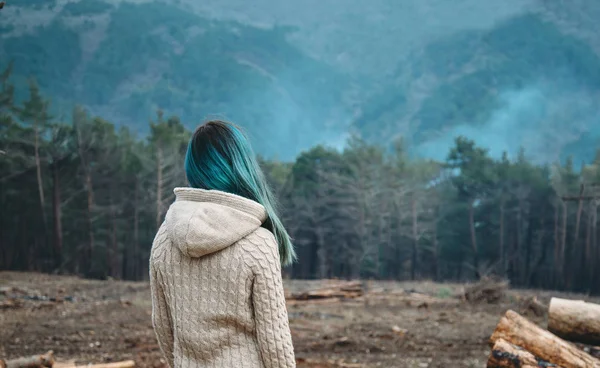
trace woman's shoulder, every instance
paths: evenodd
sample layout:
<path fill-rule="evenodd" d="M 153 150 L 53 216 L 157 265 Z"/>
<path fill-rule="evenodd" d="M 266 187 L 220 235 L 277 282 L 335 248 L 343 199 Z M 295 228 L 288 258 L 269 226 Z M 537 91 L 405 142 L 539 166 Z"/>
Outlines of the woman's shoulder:
<path fill-rule="evenodd" d="M 249 264 L 254 267 L 261 267 L 273 262 L 279 263 L 279 255 L 278 244 L 275 237 L 272 232 L 267 229 L 260 227 L 239 242 L 244 256 Z"/>
<path fill-rule="evenodd" d="M 170 248 L 170 240 L 167 233 L 167 228 L 164 222 L 160 227 L 156 234 L 152 244 L 151 253 L 150 258 L 151 262 L 159 262 L 163 258 Z"/>
<path fill-rule="evenodd" d="M 265 228 L 260 227 L 254 231 L 240 241 L 242 248 L 248 251 L 253 252 L 258 250 L 262 252 L 269 252 L 269 253 L 273 250 L 277 250 L 277 242 L 272 232 Z"/>

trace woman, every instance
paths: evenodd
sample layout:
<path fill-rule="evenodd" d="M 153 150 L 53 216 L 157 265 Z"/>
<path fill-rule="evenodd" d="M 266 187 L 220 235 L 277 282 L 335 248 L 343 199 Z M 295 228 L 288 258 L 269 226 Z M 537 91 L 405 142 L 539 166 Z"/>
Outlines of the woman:
<path fill-rule="evenodd" d="M 296 258 L 290 239 L 275 211 L 273 197 L 247 139 L 236 126 L 222 121 L 210 121 L 199 127 L 190 140 L 185 160 L 185 169 L 190 188 L 175 188 L 176 199 L 169 209 L 154 241 L 151 254 L 150 269 L 153 312 L 153 325 L 161 348 L 171 367 L 275 368 L 296 367 L 285 302 L 280 266 L 290 264 Z"/>

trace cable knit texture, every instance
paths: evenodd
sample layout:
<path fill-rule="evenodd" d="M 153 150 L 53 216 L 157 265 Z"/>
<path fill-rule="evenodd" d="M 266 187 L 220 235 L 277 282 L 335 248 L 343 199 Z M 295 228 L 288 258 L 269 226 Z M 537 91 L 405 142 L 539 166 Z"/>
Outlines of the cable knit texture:
<path fill-rule="evenodd" d="M 153 325 L 161 348 L 171 367 L 281 368 L 296 367 L 284 295 L 278 246 L 272 233 L 261 227 L 267 216 L 263 206 L 251 200 L 227 193 L 189 188 L 175 188 L 176 200 L 171 206 L 154 240 L 150 262 Z"/>

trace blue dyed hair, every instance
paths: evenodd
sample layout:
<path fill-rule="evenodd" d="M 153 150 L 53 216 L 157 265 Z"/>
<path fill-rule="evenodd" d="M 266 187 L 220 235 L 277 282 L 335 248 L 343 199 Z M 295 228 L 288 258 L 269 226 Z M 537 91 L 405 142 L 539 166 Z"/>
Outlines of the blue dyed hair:
<path fill-rule="evenodd" d="M 185 170 L 188 181 L 191 187 L 209 190 L 216 190 L 238 195 L 250 199 L 263 205 L 267 213 L 267 219 L 262 225 L 273 233 L 278 243 L 282 265 L 289 265 L 295 260 L 296 256 L 291 240 L 276 212 L 275 200 L 248 140 L 240 128 L 231 123 L 220 121 L 209 121 L 199 127 L 194 133 L 189 143 L 185 160 Z"/>

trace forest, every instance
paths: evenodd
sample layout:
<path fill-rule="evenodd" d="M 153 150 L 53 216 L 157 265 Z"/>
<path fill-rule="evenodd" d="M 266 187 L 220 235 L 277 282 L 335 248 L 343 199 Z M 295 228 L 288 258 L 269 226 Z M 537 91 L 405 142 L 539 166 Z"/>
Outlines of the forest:
<path fill-rule="evenodd" d="M 600 255 L 597 214 L 600 195 L 593 190 L 600 181 L 600 154 L 594 161 L 579 165 L 571 159 L 562 164 L 537 165 L 528 160 L 525 146 L 515 158 L 505 154 L 497 160 L 474 141 L 458 136 L 443 162 L 412 158 L 402 138 L 387 146 L 378 146 L 353 135 L 341 150 L 319 145 L 300 153 L 292 163 L 258 157 L 279 200 L 279 210 L 298 250 L 299 260 L 285 271 L 289 278 L 353 278 L 399 280 L 467 281 L 494 275 L 508 278 L 514 286 L 600 293 Z M 0 269 L 83 275 L 88 278 L 138 280 L 146 279 L 149 251 L 155 233 L 173 199 L 172 188 L 186 185 L 182 159 L 191 133 L 177 116 L 166 116 L 160 109 L 149 123 L 149 136 L 139 136 L 128 128 L 89 114 L 83 107 L 75 107 L 69 117 L 51 116 L 51 99 L 42 93 L 33 78 L 29 82 L 28 98 L 17 104 L 10 66 L 3 71 L 0 81 L 0 229 Z"/>

